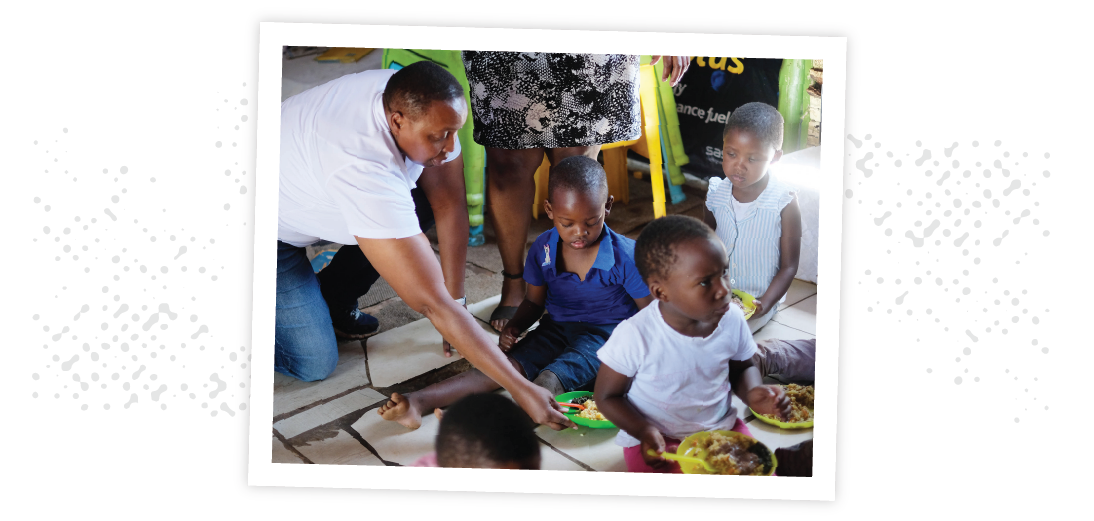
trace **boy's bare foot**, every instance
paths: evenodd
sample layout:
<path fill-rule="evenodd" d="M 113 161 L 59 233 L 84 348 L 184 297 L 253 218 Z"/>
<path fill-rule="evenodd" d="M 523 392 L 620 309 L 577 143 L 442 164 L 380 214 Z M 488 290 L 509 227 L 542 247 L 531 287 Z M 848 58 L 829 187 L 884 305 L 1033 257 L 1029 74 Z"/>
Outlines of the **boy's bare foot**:
<path fill-rule="evenodd" d="M 439 408 L 435 408 L 434 413 L 435 417 L 439 420 L 441 420 L 444 414 L 444 412 Z"/>
<path fill-rule="evenodd" d="M 413 400 L 398 393 L 393 393 L 390 400 L 376 411 L 386 420 L 394 421 L 412 430 L 418 429 L 421 425 L 422 421 L 420 411 L 417 405 L 413 403 Z"/>

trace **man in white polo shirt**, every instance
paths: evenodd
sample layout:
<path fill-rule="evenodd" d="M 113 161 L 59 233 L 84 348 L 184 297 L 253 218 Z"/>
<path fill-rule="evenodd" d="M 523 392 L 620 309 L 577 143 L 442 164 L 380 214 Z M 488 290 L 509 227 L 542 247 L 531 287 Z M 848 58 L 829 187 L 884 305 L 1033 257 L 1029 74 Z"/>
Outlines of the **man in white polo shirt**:
<path fill-rule="evenodd" d="M 275 370 L 308 382 L 328 377 L 338 362 L 336 331 L 354 339 L 376 330 L 377 322 L 357 309 L 357 300 L 381 275 L 397 293 L 412 308 L 429 318 L 446 339 L 455 339 L 454 344 L 469 361 L 504 387 L 535 421 L 559 429 L 573 425 L 560 412 L 549 392 L 523 378 L 465 309 L 463 289 L 468 225 L 459 141 L 455 133 L 466 123 L 467 103 L 457 79 L 432 62 L 418 62 L 395 72 L 388 70 L 368 71 L 343 77 L 291 97 L 282 103 L 275 350 Z M 304 246 L 323 240 L 359 247 L 342 247 L 318 277 L 312 272 Z M 435 214 L 441 251 L 440 266 L 422 231 L 432 225 Z"/>

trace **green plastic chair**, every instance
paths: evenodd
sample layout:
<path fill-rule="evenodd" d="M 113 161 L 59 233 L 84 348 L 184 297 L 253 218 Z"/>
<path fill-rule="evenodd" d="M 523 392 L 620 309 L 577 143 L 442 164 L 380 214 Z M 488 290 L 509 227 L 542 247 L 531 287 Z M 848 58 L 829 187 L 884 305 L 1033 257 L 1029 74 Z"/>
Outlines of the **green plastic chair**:
<path fill-rule="evenodd" d="M 468 105 L 468 118 L 463 128 L 457 134 L 461 143 L 466 191 L 466 196 L 470 226 L 469 246 L 478 246 L 484 243 L 483 228 L 484 219 L 483 214 L 485 195 L 484 179 L 485 163 L 485 148 L 474 141 L 473 136 L 474 126 L 470 102 L 470 89 L 461 57 L 461 51 L 413 49 L 383 49 L 382 68 L 398 69 L 419 61 L 426 60 L 436 63 L 455 76 L 464 90 Z"/>

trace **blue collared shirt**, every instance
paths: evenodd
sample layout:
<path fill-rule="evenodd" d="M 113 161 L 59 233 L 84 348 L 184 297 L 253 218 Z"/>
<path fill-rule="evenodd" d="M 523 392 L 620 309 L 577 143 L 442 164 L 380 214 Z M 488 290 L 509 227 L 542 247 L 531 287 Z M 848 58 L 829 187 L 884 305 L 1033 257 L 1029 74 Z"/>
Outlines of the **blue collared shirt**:
<path fill-rule="evenodd" d="M 600 325 L 617 324 L 638 312 L 634 299 L 650 296 L 649 289 L 640 276 L 633 260 L 635 241 L 612 231 L 605 224 L 597 255 L 584 282 L 574 273 L 556 271 L 557 259 L 561 246 L 557 230 L 553 227 L 539 236 L 534 242 L 528 254 L 524 271 L 524 280 L 530 284 L 547 287 L 546 310 L 554 320 L 564 322 L 582 322 Z"/>

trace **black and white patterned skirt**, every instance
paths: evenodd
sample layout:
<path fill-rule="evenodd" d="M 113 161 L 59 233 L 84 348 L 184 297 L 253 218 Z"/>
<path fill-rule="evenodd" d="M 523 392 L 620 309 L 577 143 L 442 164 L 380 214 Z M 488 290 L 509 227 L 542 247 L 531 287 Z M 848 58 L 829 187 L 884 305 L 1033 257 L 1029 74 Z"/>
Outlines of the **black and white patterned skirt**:
<path fill-rule="evenodd" d="M 524 53 L 463 51 L 462 56 L 470 86 L 475 141 L 483 146 L 508 149 L 555 148 L 604 144 L 635 139 L 641 135 L 641 116 L 639 102 L 639 57 L 634 55 L 595 54 Z"/>

